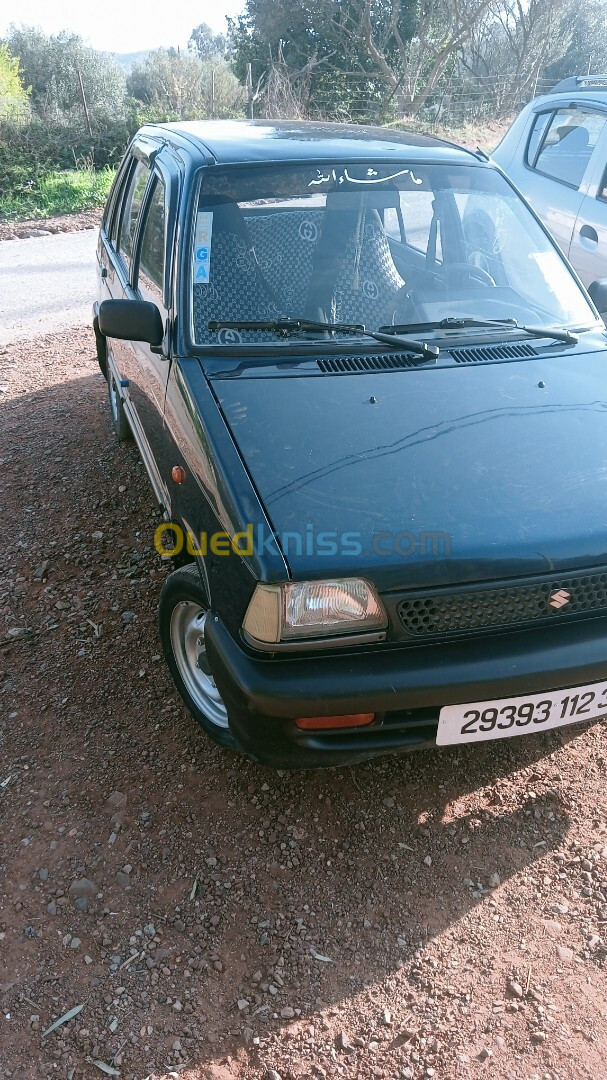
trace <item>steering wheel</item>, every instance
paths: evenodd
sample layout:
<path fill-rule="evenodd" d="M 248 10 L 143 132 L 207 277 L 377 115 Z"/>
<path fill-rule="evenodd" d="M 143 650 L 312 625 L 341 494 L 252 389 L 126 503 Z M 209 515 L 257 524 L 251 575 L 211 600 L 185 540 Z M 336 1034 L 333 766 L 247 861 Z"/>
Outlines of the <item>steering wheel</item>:
<path fill-rule="evenodd" d="M 454 263 L 443 264 L 443 276 L 450 283 L 455 273 L 468 277 L 481 283 L 486 286 L 496 287 L 496 281 L 487 270 L 480 266 L 465 262 L 458 262 Z"/>

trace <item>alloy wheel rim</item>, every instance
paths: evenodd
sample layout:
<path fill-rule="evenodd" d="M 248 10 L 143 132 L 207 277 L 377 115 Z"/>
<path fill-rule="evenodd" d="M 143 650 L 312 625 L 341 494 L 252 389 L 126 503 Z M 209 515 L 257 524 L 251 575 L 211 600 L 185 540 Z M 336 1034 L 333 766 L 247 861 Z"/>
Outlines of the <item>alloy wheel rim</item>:
<path fill-rule="evenodd" d="M 182 601 L 175 605 L 171 616 L 170 635 L 173 654 L 180 674 L 186 689 L 198 708 L 212 724 L 225 730 L 230 728 L 226 709 L 210 669 L 207 656 L 204 635 L 207 611 L 194 601 Z"/>

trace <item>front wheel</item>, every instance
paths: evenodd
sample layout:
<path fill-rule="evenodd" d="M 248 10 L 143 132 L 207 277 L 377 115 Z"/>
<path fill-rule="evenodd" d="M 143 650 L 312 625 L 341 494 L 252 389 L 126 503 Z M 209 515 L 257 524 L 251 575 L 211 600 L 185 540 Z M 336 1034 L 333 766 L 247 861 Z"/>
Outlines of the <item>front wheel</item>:
<path fill-rule="evenodd" d="M 225 748 L 236 749 L 237 745 L 230 727 L 227 710 L 215 682 L 208 660 L 205 644 L 205 626 L 208 615 L 208 601 L 195 563 L 173 571 L 166 580 L 161 592 L 158 611 L 160 635 L 165 658 L 176 686 L 190 712 L 214 741 Z"/>

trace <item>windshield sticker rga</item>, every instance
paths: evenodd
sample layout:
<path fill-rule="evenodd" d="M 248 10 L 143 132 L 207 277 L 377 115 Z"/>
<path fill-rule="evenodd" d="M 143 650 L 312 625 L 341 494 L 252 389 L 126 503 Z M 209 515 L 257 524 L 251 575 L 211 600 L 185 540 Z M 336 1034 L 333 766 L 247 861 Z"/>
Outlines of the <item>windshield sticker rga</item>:
<path fill-rule="evenodd" d="M 210 278 L 213 212 L 204 211 L 197 213 L 196 222 L 193 269 L 193 281 L 197 284 L 207 284 Z"/>

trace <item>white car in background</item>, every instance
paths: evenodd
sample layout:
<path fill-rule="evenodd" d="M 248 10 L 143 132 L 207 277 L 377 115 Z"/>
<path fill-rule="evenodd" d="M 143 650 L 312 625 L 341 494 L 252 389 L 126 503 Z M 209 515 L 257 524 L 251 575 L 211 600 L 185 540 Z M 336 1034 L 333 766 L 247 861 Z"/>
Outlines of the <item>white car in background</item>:
<path fill-rule="evenodd" d="M 514 182 L 552 234 L 588 289 L 599 310 L 605 312 L 607 295 L 607 75 L 588 75 L 568 78 L 558 83 L 551 92 L 532 101 L 521 111 L 492 156 Z"/>

